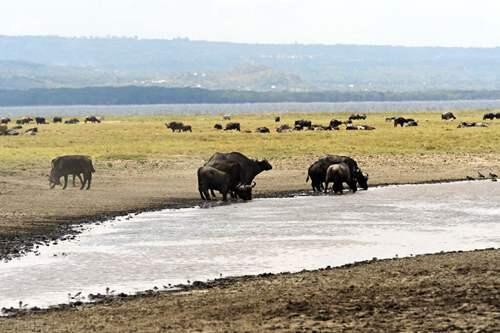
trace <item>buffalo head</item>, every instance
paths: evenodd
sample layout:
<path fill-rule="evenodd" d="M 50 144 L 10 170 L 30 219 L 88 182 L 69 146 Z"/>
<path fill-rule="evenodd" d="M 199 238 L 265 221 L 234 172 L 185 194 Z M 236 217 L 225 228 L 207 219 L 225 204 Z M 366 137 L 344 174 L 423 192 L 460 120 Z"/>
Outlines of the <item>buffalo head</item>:
<path fill-rule="evenodd" d="M 270 170 L 272 169 L 272 165 L 266 160 L 265 159 L 261 161 L 257 161 L 258 164 L 261 170 L 265 171 Z"/>
<path fill-rule="evenodd" d="M 241 198 L 243 200 L 252 200 L 252 190 L 254 186 L 255 188 L 256 183 L 252 181 L 252 185 L 245 185 L 240 183 L 236 188 L 236 192 L 237 196 Z"/>
<path fill-rule="evenodd" d="M 363 174 L 360 169 L 358 172 L 357 179 L 357 181 L 359 185 L 362 189 L 367 190 L 368 188 L 368 174 Z"/>

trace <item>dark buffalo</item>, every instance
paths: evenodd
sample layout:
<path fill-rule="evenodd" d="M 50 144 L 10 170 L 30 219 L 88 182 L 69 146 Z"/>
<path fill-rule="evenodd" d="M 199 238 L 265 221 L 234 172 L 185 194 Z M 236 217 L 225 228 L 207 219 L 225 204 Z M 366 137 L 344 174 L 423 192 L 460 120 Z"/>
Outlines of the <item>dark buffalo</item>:
<path fill-rule="evenodd" d="M 11 119 L 7 117 L 4 117 L 0 118 L 0 123 L 3 124 L 7 124 L 11 122 Z"/>
<path fill-rule="evenodd" d="M 174 132 L 176 131 L 180 132 L 183 130 L 184 126 L 185 125 L 181 122 L 171 121 L 173 122 L 165 123 L 165 125 L 167 129 L 171 129 L 173 133 Z"/>
<path fill-rule="evenodd" d="M 484 123 L 478 122 L 462 122 L 456 127 L 459 128 L 476 127 L 488 127 L 488 125 Z"/>
<path fill-rule="evenodd" d="M 321 192 L 323 189 L 323 183 L 325 179 L 327 170 L 330 165 L 334 164 L 345 163 L 349 166 L 352 177 L 356 179 L 360 187 L 364 189 L 368 189 L 368 175 L 363 174 L 356 161 L 350 157 L 346 156 L 332 155 L 327 155 L 322 157 L 316 161 L 309 167 L 308 171 L 308 175 L 305 182 L 308 182 L 311 178 L 311 184 L 313 191 Z"/>
<path fill-rule="evenodd" d="M 300 119 L 302 120 L 296 120 L 294 124 L 294 129 L 296 130 L 311 129 L 312 125 L 312 122 L 308 120 Z"/>
<path fill-rule="evenodd" d="M 222 125 L 217 123 L 217 124 L 214 125 L 214 129 L 218 130 L 222 130 L 223 128 L 223 126 Z"/>
<path fill-rule="evenodd" d="M 76 118 L 70 118 L 72 119 L 65 120 L 64 123 L 65 124 L 78 124 L 80 121 Z"/>
<path fill-rule="evenodd" d="M 343 122 L 339 120 L 335 119 L 332 119 L 330 122 L 330 126 L 332 129 L 336 129 L 337 128 L 341 125 L 343 124 Z"/>
<path fill-rule="evenodd" d="M 441 118 L 443 120 L 453 120 L 451 119 L 455 120 L 456 119 L 455 115 L 451 112 L 444 112 L 446 113 L 442 113 Z"/>
<path fill-rule="evenodd" d="M 343 188 L 343 183 L 347 183 L 354 194 L 357 190 L 357 181 L 355 177 L 351 173 L 350 167 L 344 162 L 337 164 L 333 164 L 329 166 L 326 172 L 325 181 L 325 185 L 324 192 L 327 193 L 328 187 L 329 182 L 333 182 L 333 186 L 332 190 L 337 194 L 342 194 Z"/>
<path fill-rule="evenodd" d="M 261 133 L 270 133 L 270 132 L 269 128 L 265 127 L 258 127 L 256 130 L 256 132 Z"/>
<path fill-rule="evenodd" d="M 348 119 L 352 121 L 353 120 L 366 120 L 367 117 L 366 114 L 351 114 Z"/>
<path fill-rule="evenodd" d="M 25 130 L 25 134 L 30 135 L 36 135 L 38 133 L 38 129 L 39 128 L 35 127 L 33 128 L 32 128 Z"/>
<path fill-rule="evenodd" d="M 203 200 L 211 200 L 209 191 L 217 190 L 223 195 L 223 201 L 227 201 L 227 195 L 231 190 L 231 185 L 232 181 L 229 173 L 222 171 L 211 166 L 204 166 L 199 168 L 197 172 L 198 178 L 198 187 L 200 195 Z M 235 188 L 236 195 L 245 200 L 251 199 L 251 190 L 255 185 L 255 183 L 251 185 L 238 184 Z"/>
<path fill-rule="evenodd" d="M 92 177 L 92 175 L 95 171 L 91 160 L 88 156 L 80 155 L 67 155 L 58 157 L 52 160 L 52 167 L 49 178 L 50 187 L 53 188 L 57 185 L 61 185 L 60 178 L 64 176 L 64 182 L 63 189 L 67 188 L 68 175 L 83 175 L 83 181 L 80 188 L 82 190 L 87 183 L 87 190 L 90 189 Z"/>
<path fill-rule="evenodd" d="M 417 121 L 411 118 L 398 117 L 394 119 L 394 127 L 397 127 L 399 124 L 401 127 L 406 126 L 418 126 Z"/>
<path fill-rule="evenodd" d="M 37 125 L 46 124 L 47 124 L 46 119 L 43 117 L 35 117 L 35 121 Z"/>
<path fill-rule="evenodd" d="M 499 112 L 495 114 L 496 119 L 500 119 L 500 112 Z"/>
<path fill-rule="evenodd" d="M 487 113 L 483 115 L 483 120 L 492 120 L 496 118 L 496 114 L 492 113 Z"/>
<path fill-rule="evenodd" d="M 280 116 L 276 116 L 275 118 L 275 122 L 280 122 Z"/>
<path fill-rule="evenodd" d="M 85 123 L 89 122 L 94 123 L 101 123 L 101 119 L 100 118 L 93 115 L 91 116 L 87 116 L 84 121 Z"/>
<path fill-rule="evenodd" d="M 240 127 L 240 123 L 236 122 L 229 122 L 231 123 L 227 123 L 225 129 L 224 129 L 225 131 L 234 130 L 240 131 L 241 130 Z"/>
<path fill-rule="evenodd" d="M 34 119 L 30 117 L 26 116 L 21 118 L 17 120 L 16 119 L 16 124 L 20 125 L 27 124 L 31 123 Z"/>
<path fill-rule="evenodd" d="M 404 125 L 404 127 L 414 127 L 418 126 L 418 122 L 412 119 L 407 119 L 407 121 Z"/>
<path fill-rule="evenodd" d="M 271 170 L 272 168 L 271 164 L 266 160 L 262 160 L 250 159 L 244 155 L 238 152 L 233 152 L 229 153 L 216 153 L 204 164 L 210 166 L 214 163 L 226 161 L 235 162 L 239 164 L 241 168 L 240 181 L 243 185 L 250 185 L 254 179 L 257 175 L 264 171 Z"/>
<path fill-rule="evenodd" d="M 54 118 L 53 116 L 53 123 L 62 123 L 63 120 L 62 117 L 55 116 Z"/>
<path fill-rule="evenodd" d="M 181 129 L 184 132 L 192 132 L 192 126 L 190 125 L 183 125 Z"/>

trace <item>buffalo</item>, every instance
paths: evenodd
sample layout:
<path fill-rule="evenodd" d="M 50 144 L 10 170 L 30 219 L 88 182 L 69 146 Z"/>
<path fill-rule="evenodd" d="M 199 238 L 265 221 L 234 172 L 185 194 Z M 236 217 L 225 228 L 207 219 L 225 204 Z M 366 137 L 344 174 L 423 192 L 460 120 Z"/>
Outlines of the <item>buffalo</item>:
<path fill-rule="evenodd" d="M 100 118 L 93 115 L 91 116 L 87 116 L 84 121 L 85 123 L 89 122 L 94 123 L 101 123 L 101 119 Z"/>
<path fill-rule="evenodd" d="M 256 132 L 261 133 L 270 133 L 270 132 L 269 128 L 265 127 L 258 127 L 256 130 Z"/>
<path fill-rule="evenodd" d="M 183 130 L 184 126 L 185 125 L 181 122 L 171 121 L 173 122 L 165 123 L 165 125 L 167 129 L 171 129 L 173 133 L 174 132 L 176 131 L 180 132 Z"/>
<path fill-rule="evenodd" d="M 483 120 L 492 120 L 496 118 L 496 114 L 492 113 L 487 113 L 483 115 Z"/>
<path fill-rule="evenodd" d="M 227 114 L 226 113 L 223 117 L 223 120 L 231 120 L 231 115 Z"/>
<path fill-rule="evenodd" d="M 280 122 L 281 118 L 280 120 L 280 116 L 276 116 L 275 118 L 275 122 Z"/>
<path fill-rule="evenodd" d="M 308 175 L 305 182 L 308 182 L 311 178 L 311 184 L 313 191 L 321 192 L 323 189 L 323 183 L 325 179 L 327 170 L 330 165 L 334 164 L 345 163 L 349 166 L 351 175 L 364 190 L 368 189 L 368 175 L 363 174 L 356 161 L 350 157 L 346 156 L 332 155 L 325 155 L 313 163 L 308 169 Z"/>
<path fill-rule="evenodd" d="M 395 118 L 394 119 L 394 127 L 397 127 L 399 124 L 401 127 L 406 126 L 416 126 L 419 124 L 415 120 L 411 118 L 397 117 Z"/>
<path fill-rule="evenodd" d="M 257 175 L 264 171 L 271 170 L 272 168 L 271 164 L 266 160 L 262 160 L 250 159 L 244 155 L 238 152 L 222 153 L 217 153 L 213 154 L 210 158 L 205 164 L 205 166 L 211 166 L 216 163 L 225 163 L 229 162 L 238 163 L 241 168 L 239 181 L 244 185 L 250 185 L 254 179 Z"/>
<path fill-rule="evenodd" d="M 16 124 L 21 125 L 27 124 L 31 123 L 34 119 L 28 116 L 25 116 L 21 118 L 17 120 L 16 119 Z"/>
<path fill-rule="evenodd" d="M 223 128 L 224 127 L 220 124 L 218 123 L 214 125 L 214 129 L 218 130 L 222 130 Z"/>
<path fill-rule="evenodd" d="M 223 201 L 227 201 L 227 195 L 231 190 L 232 179 L 230 174 L 210 166 L 204 166 L 199 168 L 197 172 L 198 178 L 198 188 L 200 195 L 203 200 L 211 200 L 209 191 L 213 192 L 215 190 L 220 191 L 223 197 Z M 237 196 L 238 196 L 245 200 L 251 200 L 251 189 L 256 185 L 254 184 L 248 185 L 238 184 L 234 189 Z"/>
<path fill-rule="evenodd" d="M 35 121 L 37 125 L 43 124 L 47 124 L 46 119 L 43 117 L 35 117 Z"/>
<path fill-rule="evenodd" d="M 488 125 L 484 123 L 478 122 L 462 122 L 456 127 L 459 128 L 476 127 L 488 127 Z"/>
<path fill-rule="evenodd" d="M 312 125 L 312 122 L 308 120 L 300 119 L 302 120 L 296 120 L 294 124 L 294 129 L 296 130 L 311 129 Z"/>
<path fill-rule="evenodd" d="M 404 125 L 404 127 L 414 127 L 418 126 L 418 122 L 412 119 L 407 119 L 407 121 Z"/>
<path fill-rule="evenodd" d="M 366 120 L 367 117 L 366 114 L 351 114 L 348 119 L 351 120 Z"/>
<path fill-rule="evenodd" d="M 453 120 L 451 119 L 455 120 L 456 119 L 455 115 L 451 112 L 446 112 L 441 114 L 441 119 L 444 120 Z"/>
<path fill-rule="evenodd" d="M 500 112 L 497 112 L 495 115 L 496 119 L 500 119 Z"/>
<path fill-rule="evenodd" d="M 7 124 L 12 121 L 11 120 L 11 119 L 7 117 L 3 117 L 1 118 L 0 119 L 0 123 L 3 124 Z"/>
<path fill-rule="evenodd" d="M 335 119 L 332 119 L 330 122 L 330 127 L 333 129 L 337 129 L 341 124 L 342 126 L 343 122 L 339 120 Z"/>
<path fill-rule="evenodd" d="M 240 123 L 236 122 L 229 122 L 231 123 L 227 123 L 225 129 L 224 129 L 225 131 L 234 130 L 239 131 L 241 130 L 240 125 Z"/>
<path fill-rule="evenodd" d="M 343 183 L 347 183 L 354 194 L 357 190 L 357 181 L 355 177 L 351 174 L 351 170 L 349 166 L 344 162 L 342 162 L 337 164 L 333 164 L 329 166 L 326 172 L 324 193 L 327 193 L 329 181 L 333 183 L 332 191 L 337 194 L 342 194 L 343 188 Z"/>
<path fill-rule="evenodd" d="M 192 126 L 190 125 L 183 125 L 181 129 L 184 132 L 192 132 Z"/>
<path fill-rule="evenodd" d="M 63 120 L 62 117 L 56 116 L 54 117 L 53 118 L 53 123 L 62 123 Z"/>
<path fill-rule="evenodd" d="M 50 188 L 52 189 L 57 185 L 61 185 L 60 178 L 64 176 L 64 182 L 63 189 L 66 189 L 69 175 L 78 175 L 81 181 L 80 175 L 83 174 L 83 180 L 80 189 L 81 191 L 87 183 L 87 190 L 89 190 L 91 185 L 92 175 L 95 171 L 90 157 L 82 155 L 64 155 L 56 158 L 52 160 L 52 168 L 50 172 L 49 179 Z"/>
<path fill-rule="evenodd" d="M 70 118 L 72 119 L 65 120 L 64 123 L 65 124 L 78 124 L 80 121 L 76 118 Z"/>
<path fill-rule="evenodd" d="M 284 124 L 280 125 L 280 126 L 276 128 L 276 132 L 280 133 L 285 132 L 291 131 L 291 127 L 287 124 Z"/>

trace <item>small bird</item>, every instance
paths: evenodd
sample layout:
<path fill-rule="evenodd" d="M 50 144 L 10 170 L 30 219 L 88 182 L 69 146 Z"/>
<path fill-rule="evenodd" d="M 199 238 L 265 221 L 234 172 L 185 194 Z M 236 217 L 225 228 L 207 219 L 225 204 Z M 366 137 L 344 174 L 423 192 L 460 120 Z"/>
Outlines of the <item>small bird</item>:
<path fill-rule="evenodd" d="M 478 177 L 481 178 L 485 178 L 485 177 L 482 173 L 478 171 L 477 174 L 478 172 Z"/>
<path fill-rule="evenodd" d="M 490 171 L 489 176 L 492 178 L 497 178 L 499 177 L 495 174 L 491 172 Z"/>
<path fill-rule="evenodd" d="M 474 178 L 470 176 L 466 176 L 466 179 L 469 180 L 474 180 Z"/>

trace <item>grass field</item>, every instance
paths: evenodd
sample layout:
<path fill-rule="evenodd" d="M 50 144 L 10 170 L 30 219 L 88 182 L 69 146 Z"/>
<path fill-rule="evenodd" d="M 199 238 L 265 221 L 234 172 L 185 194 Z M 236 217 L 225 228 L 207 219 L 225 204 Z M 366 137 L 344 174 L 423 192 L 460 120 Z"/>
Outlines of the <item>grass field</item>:
<path fill-rule="evenodd" d="M 315 157 L 328 152 L 334 152 L 355 155 L 378 155 L 446 153 L 494 153 L 499 151 L 500 143 L 500 121 L 489 121 L 489 128 L 457 128 L 459 121 L 479 121 L 483 112 L 457 112 L 458 121 L 441 121 L 439 113 L 413 113 L 405 116 L 416 118 L 420 126 L 411 128 L 394 128 L 392 123 L 384 121 L 391 114 L 369 114 L 366 121 L 356 121 L 355 123 L 372 125 L 377 129 L 373 131 L 296 131 L 289 133 L 275 133 L 276 125 L 273 114 L 245 115 L 234 117 L 231 121 L 241 122 L 242 131 L 247 130 L 255 131 L 256 127 L 265 126 L 272 130 L 270 134 L 228 132 L 213 130 L 214 123 L 224 124 L 220 117 L 211 116 L 145 117 L 111 117 L 99 124 L 81 124 L 72 125 L 58 124 L 40 125 L 38 136 L 0 137 L 0 158 L 2 162 L 1 169 L 24 168 L 46 164 L 55 156 L 66 154 L 86 154 L 92 156 L 98 163 L 119 160 L 175 160 L 185 157 L 204 159 L 216 151 L 241 151 L 253 156 L 275 160 Z M 310 119 L 315 123 L 327 125 L 332 118 L 347 119 L 347 114 L 286 114 L 282 115 L 281 124 L 286 123 L 292 125 L 296 119 Z M 164 123 L 173 120 L 180 121 L 193 126 L 193 133 L 173 133 L 165 128 Z"/>

